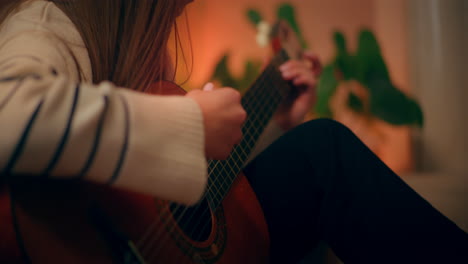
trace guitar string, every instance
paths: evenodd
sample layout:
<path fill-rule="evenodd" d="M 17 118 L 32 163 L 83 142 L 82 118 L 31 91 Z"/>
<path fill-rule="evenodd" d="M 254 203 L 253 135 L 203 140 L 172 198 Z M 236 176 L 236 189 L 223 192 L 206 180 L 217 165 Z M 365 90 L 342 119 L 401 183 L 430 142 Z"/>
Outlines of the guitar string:
<path fill-rule="evenodd" d="M 261 105 L 263 106 L 265 105 L 270 106 L 268 111 L 260 111 L 260 113 L 257 112 L 253 115 L 254 119 L 250 119 L 249 121 L 255 124 L 262 123 L 258 119 L 266 121 L 267 118 L 262 115 L 269 112 L 271 115 L 278 104 L 279 100 L 276 102 L 271 102 L 276 98 L 270 96 L 270 101 Z M 235 178 L 233 180 L 231 177 L 231 184 L 241 170 L 241 167 L 245 164 L 234 164 L 234 168 L 228 164 L 226 164 L 221 172 L 221 176 L 225 177 L 231 175 Z M 254 134 L 257 138 L 261 133 L 257 129 L 257 125 L 253 125 L 249 127 L 254 129 L 254 133 L 247 133 L 250 135 Z M 275 85 L 275 82 L 274 82 L 270 81 L 275 78 L 272 78 L 271 77 L 266 80 L 269 82 L 269 85 L 263 87 L 270 87 Z M 254 104 L 259 104 L 259 100 L 254 100 Z M 276 80 L 276 84 L 280 81 L 283 79 Z M 278 74 L 275 74 L 274 77 L 278 77 Z M 260 97 L 261 95 L 267 93 L 260 93 Z M 249 143 L 248 138 L 246 143 Z M 253 108 L 259 108 L 254 106 Z M 225 190 L 226 193 L 229 190 Z M 197 230 L 196 228 L 193 230 Z M 265 107 L 262 108 L 265 109 Z"/>
<path fill-rule="evenodd" d="M 275 107 L 279 105 L 280 101 L 281 100 L 277 100 L 277 101 L 271 104 L 266 104 L 271 106 L 271 109 L 269 109 L 270 113 L 270 117 L 274 110 Z M 226 164 L 233 173 L 231 174 L 234 178 L 234 181 L 237 176 L 238 172 L 234 172 L 232 167 L 229 166 L 229 164 Z M 275 82 L 269 85 L 275 87 L 274 83 L 280 83 L 285 81 L 281 78 L 278 78 Z M 256 136 L 260 136 L 261 133 L 257 131 L 257 126 L 252 126 L 251 128 L 255 129 Z M 199 231 L 203 234 L 205 229 L 209 226 L 207 221 L 204 227 Z M 226 171 L 226 166 L 223 166 L 224 172 L 227 175 L 222 175 L 225 176 L 229 176 L 229 172 Z M 238 165 L 239 164 L 234 164 L 237 168 L 239 172 L 241 171 L 240 166 L 242 166 L 242 164 Z M 259 114 L 261 115 L 255 115 L 253 116 L 257 118 L 266 112 L 264 111 Z M 275 73 L 274 77 L 278 77 L 280 75 L 276 74 Z M 260 118 L 261 119 L 265 120 L 265 116 Z M 233 180 L 231 177 L 231 183 L 232 185 Z M 272 78 L 269 78 L 268 81 L 271 81 Z M 273 99 L 276 97 L 272 97 L 269 99 Z M 261 92 L 260 97 L 262 94 L 266 94 Z M 258 100 L 253 101 L 258 103 Z M 257 121 L 253 123 L 258 123 L 258 119 Z M 252 135 L 252 132 L 248 134 Z M 249 143 L 249 140 L 245 142 Z M 198 228 L 194 228 L 195 231 Z M 280 96 L 281 98 L 281 94 L 279 94 Z"/>
<path fill-rule="evenodd" d="M 209 175 L 210 178 L 216 180 L 221 180 L 221 177 L 217 177 L 217 175 L 212 175 L 212 173 L 218 166 L 222 165 L 222 162 L 218 161 L 217 161 L 215 165 L 216 166 L 209 166 L 213 169 L 212 170 Z M 213 188 L 209 188 L 205 195 L 208 195 L 211 191 L 211 193 L 213 192 Z M 157 249 L 153 251 L 157 255 L 160 249 Z M 208 213 L 209 212 L 209 208 L 206 208 L 204 214 Z M 262 82 L 260 82 L 261 88 L 266 87 L 265 85 L 262 85 Z M 255 104 L 256 104 L 258 100 L 256 100 L 252 102 Z M 193 218 L 193 214 L 192 214 L 190 219 L 187 221 L 191 221 L 191 218 Z M 157 235 L 155 238 L 158 239 L 161 237 Z M 250 104 L 247 104 L 247 107 L 251 108 Z M 210 163 L 210 165 L 212 164 L 214 163 Z M 232 177 L 231 180 L 233 180 Z M 263 94 L 265 93 L 260 93 Z M 226 180 L 225 178 L 224 180 Z M 215 180 L 214 182 L 216 182 Z"/>
<path fill-rule="evenodd" d="M 267 111 L 266 112 L 271 111 L 269 112 L 273 112 L 273 110 L 275 107 L 276 109 L 275 104 L 277 104 L 279 100 L 277 100 L 277 102 L 270 103 L 268 102 L 264 105 L 270 106 L 270 109 Z M 194 228 L 194 230 L 202 230 L 199 232 L 204 233 L 207 227 L 209 227 L 208 223 L 204 223 L 206 224 L 200 229 Z M 260 116 L 260 119 L 264 120 L 265 118 L 260 115 L 256 115 L 254 116 L 258 119 Z M 238 173 L 234 172 L 235 173 L 230 174 L 232 177 L 236 178 L 236 177 Z M 252 126 L 257 132 L 254 132 L 258 135 L 262 134 L 260 133 L 259 133 L 256 128 L 256 126 Z M 241 164 L 235 164 L 238 170 L 239 169 L 240 169 L 239 167 L 243 165 Z M 270 101 L 274 100 L 274 96 L 273 98 L 272 97 Z M 228 177 L 229 175 L 229 173 L 228 172 L 227 175 Z M 232 173 L 232 168 L 230 168 L 231 170 Z M 263 112 L 264 114 L 265 112 L 265 111 Z M 226 167 L 225 170 L 227 170 Z M 257 121 L 258 123 L 258 120 Z"/>
<path fill-rule="evenodd" d="M 232 173 L 230 178 L 232 179 L 235 175 L 235 173 L 233 173 L 233 175 Z M 179 263 L 182 261 L 177 261 L 174 263 Z M 202 230 L 206 229 L 206 227 L 203 227 Z M 197 230 L 197 228 L 193 229 L 196 230 Z M 226 169 L 227 168 L 223 169 L 226 170 Z M 192 252 L 193 254 L 193 249 Z M 199 228 L 198 230 L 200 230 Z"/>
<path fill-rule="evenodd" d="M 212 172 L 213 168 L 217 168 L 215 167 L 220 165 L 218 164 L 222 164 L 218 162 L 216 166 L 211 165 L 215 163 L 212 160 L 210 163 L 209 169 L 210 167 L 210 171 L 209 174 L 212 175 Z M 211 194 L 213 194 L 213 187 L 210 187 L 207 193 L 208 194 L 209 194 L 211 190 Z M 155 237 L 159 237 L 159 235 L 155 235 L 157 236 L 153 236 Z M 210 180 L 211 180 L 214 178 L 210 176 L 211 177 Z"/>
<path fill-rule="evenodd" d="M 218 162 L 214 165 L 216 166 L 209 166 L 209 169 L 211 169 L 211 171 L 207 173 L 210 174 L 216 169 L 217 169 L 218 165 L 222 163 Z M 212 184 L 208 186 L 207 191 L 205 194 L 209 193 L 213 194 L 212 189 L 217 187 L 215 186 L 212 187 L 213 184 Z M 147 237 L 150 232 L 149 233 L 143 236 L 137 244 L 139 244 L 143 242 L 143 241 L 147 239 Z M 255 103 L 256 101 L 257 100 L 252 101 Z M 176 208 L 177 211 L 180 208 Z M 211 179 L 213 179 L 212 177 Z M 178 207 L 180 207 L 179 205 Z"/>
<path fill-rule="evenodd" d="M 255 100 L 254 102 L 258 102 L 258 100 Z M 216 178 L 215 179 L 216 179 L 220 177 L 217 177 L 215 176 Z M 222 163 L 219 163 L 217 165 Z M 210 177 L 213 177 L 210 175 Z M 211 188 L 211 191 L 212 191 L 212 188 Z M 265 86 L 263 86 L 264 88 Z M 158 237 L 157 235 L 156 237 Z M 230 179 L 233 180 L 233 179 Z M 210 190 L 207 190 L 210 191 Z M 238 166 L 239 167 L 239 166 Z M 239 169 L 239 168 L 238 168 Z"/>
<path fill-rule="evenodd" d="M 217 162 L 216 161 L 215 166 L 220 166 L 224 168 L 226 168 L 225 167 L 222 162 Z M 153 253 L 155 254 L 152 256 L 156 257 L 160 250 L 161 249 L 156 249 Z M 210 177 L 217 179 L 221 179 L 218 177 L 216 177 L 216 175 L 210 174 Z M 204 214 L 209 213 L 208 209 L 207 207 L 204 213 Z M 191 220 L 191 218 L 186 221 L 190 222 Z M 180 263 L 180 261 L 176 261 L 176 263 Z M 151 260 L 154 258 L 152 257 L 149 259 Z M 181 258 L 183 258 L 182 254 L 180 257 Z M 209 164 L 213 164 L 213 162 Z M 212 166 L 209 167 L 213 168 Z M 216 183 L 216 181 L 213 182 Z M 210 190 L 213 191 L 213 189 Z M 225 181 L 227 180 L 226 178 Z M 196 225 L 195 228 L 196 230 Z"/>
<path fill-rule="evenodd" d="M 218 164 L 220 164 L 219 162 Z M 157 235 L 156 237 L 158 237 Z M 265 87 L 265 86 L 264 85 L 264 87 Z M 254 100 L 254 102 L 255 102 L 255 101 Z M 211 175 L 210 176 L 211 178 Z M 157 250 L 156 249 L 156 251 L 157 251 Z"/>
<path fill-rule="evenodd" d="M 220 163 L 219 162 L 213 167 L 211 167 L 211 170 L 215 170 Z M 213 191 L 211 189 L 213 188 L 210 186 L 207 187 L 208 191 Z M 147 238 L 144 236 L 143 235 L 142 239 L 139 240 L 144 240 Z M 251 101 L 254 103 L 256 103 L 256 100 L 253 100 L 255 101 Z M 214 192 L 210 192 L 212 193 Z"/>
<path fill-rule="evenodd" d="M 216 169 L 220 166 L 222 166 L 222 162 L 220 161 L 214 161 L 215 165 L 216 166 L 210 166 L 211 170 L 210 174 L 209 172 L 209 178 L 210 176 L 212 180 L 214 179 L 215 181 L 212 181 L 212 183 L 216 183 L 216 181 L 221 179 L 221 177 L 217 177 L 216 175 L 212 175 L 214 170 Z M 211 189 L 209 186 L 209 188 L 205 194 L 206 195 L 211 194 L 209 193 L 213 194 L 213 190 L 212 186 Z M 209 208 L 206 208 L 205 212 L 203 213 L 205 214 L 209 212 Z M 159 250 L 160 249 L 156 249 L 155 251 L 152 251 L 157 254 Z M 191 218 L 193 218 L 193 214 L 192 214 L 189 220 L 187 221 L 191 221 Z M 154 237 L 158 238 L 161 236 L 156 236 Z M 210 165 L 213 164 L 213 160 L 210 164 Z M 265 87 L 263 84 L 261 87 Z"/>
<path fill-rule="evenodd" d="M 257 103 L 258 101 L 259 100 L 254 100 L 253 103 Z M 235 150 L 234 152 L 234 154 L 236 154 L 240 156 L 239 153 L 238 154 Z M 264 88 L 267 86 L 261 85 L 262 88 Z M 243 151 L 243 149 L 239 149 L 242 151 Z M 246 155 L 246 159 L 247 157 L 249 155 Z M 263 94 L 265 93 L 262 93 L 259 95 Z M 271 67 L 270 70 L 271 72 Z M 267 78 L 266 80 L 268 80 Z M 238 149 L 234 149 L 236 150 Z M 216 183 L 215 181 L 214 183 Z"/>
<path fill-rule="evenodd" d="M 144 244 L 146 249 L 152 251 L 153 253 L 159 251 L 159 247 L 163 246 L 161 245 L 155 249 L 151 250 L 154 244 L 157 240 L 161 238 L 161 235 L 164 235 L 165 230 L 166 234 L 170 234 L 176 226 L 172 226 L 171 229 L 167 228 L 167 224 L 164 226 L 157 225 L 157 220 L 159 220 L 160 219 L 156 219 L 154 226 L 150 232 L 148 232 L 146 236 L 150 239 L 153 238 L 149 242 Z M 188 209 L 188 207 L 183 207 L 179 205 L 177 205 L 176 209 L 174 209 L 171 213 L 171 209 L 167 209 L 167 211 L 166 215 L 168 220 L 170 220 L 173 215 L 178 213 L 178 211 L 182 208 L 184 209 L 183 210 L 179 217 L 175 219 L 175 222 L 179 222 L 180 220 L 185 214 Z M 160 228 L 155 231 L 158 233 L 154 234 L 153 232 L 155 227 L 159 227 Z M 143 241 L 139 242 L 139 244 L 141 248 L 142 243 L 146 241 Z M 202 200 L 206 197 L 207 192 L 203 196 Z M 141 251 L 145 251 L 144 247 Z"/>
<path fill-rule="evenodd" d="M 235 179 L 237 173 L 231 168 L 230 168 L 232 173 L 228 173 L 227 175 L 222 175 L 224 176 L 228 176 L 231 181 Z M 173 263 L 181 263 L 180 260 L 182 257 L 183 259 L 183 255 L 180 255 L 179 258 L 174 260 L 175 262 Z M 236 169 L 238 169 L 240 172 L 240 168 L 241 164 L 239 163 L 235 163 Z M 197 223 L 193 230 L 197 230 L 197 226 L 201 223 Z M 223 166 L 223 170 L 226 171 L 226 166 Z M 209 213 L 208 207 L 205 213 Z M 210 177 L 215 176 L 216 178 L 216 175 L 210 175 Z M 206 227 L 208 224 L 208 222 L 206 222 L 205 225 Z M 154 257 L 156 257 L 157 255 L 157 251 L 156 253 L 155 251 L 156 256 L 155 254 Z M 150 257 L 150 261 L 153 260 L 153 256 L 151 259 Z M 206 229 L 204 226 L 202 229 Z M 256 126 L 251 126 L 254 127 Z M 193 253 L 193 248 L 192 251 Z M 269 105 L 268 103 L 267 105 Z M 256 114 L 255 116 L 257 116 Z M 229 167 L 228 165 L 227 167 Z M 188 221 L 190 221 L 189 219 Z M 189 236 L 190 238 L 190 235 Z"/>
<path fill-rule="evenodd" d="M 158 221 L 154 221 L 149 227 L 145 233 L 136 244 L 137 244 L 137 246 L 141 248 L 144 242 L 149 238 L 150 238 L 150 235 L 154 235 L 155 234 L 152 234 L 155 228 L 160 227 L 158 224 Z M 168 217 L 166 215 L 159 215 L 159 219 L 160 218 Z M 173 213 L 177 213 L 177 211 L 181 208 L 179 207 L 174 210 L 175 212 Z M 164 213 L 171 214 L 170 210 L 168 210 Z M 161 232 L 163 232 L 162 228 L 158 230 Z M 206 193 L 205 192 L 202 199 L 205 197 Z M 209 175 L 211 174 L 211 170 L 208 174 Z M 152 246 L 148 244 L 147 242 L 147 246 Z M 156 234 L 156 238 L 159 234 Z M 209 161 L 210 163 L 214 161 Z"/>
<path fill-rule="evenodd" d="M 232 176 L 233 177 L 235 178 L 238 173 L 233 171 L 233 168 L 228 166 L 223 166 L 224 168 L 224 172 L 225 172 L 230 169 L 232 173 L 227 172 L 227 176 L 228 176 L 233 180 Z M 201 232 L 205 232 L 203 230 L 206 230 L 206 227 L 208 227 L 208 221 L 207 223 L 206 221 L 205 226 L 198 230 L 202 230 Z M 256 128 L 256 126 L 252 126 L 253 129 L 254 127 L 257 134 L 258 135 L 260 134 Z M 240 172 L 240 165 L 238 164 L 234 164 L 239 170 Z M 265 105 L 275 105 L 273 104 L 268 104 L 268 103 Z M 174 262 L 177 263 L 181 263 L 178 261 Z M 270 109 L 271 112 L 274 112 L 272 111 L 274 110 Z M 194 230 L 197 230 L 197 229 L 198 228 L 194 228 Z M 257 118 L 260 115 L 256 115 Z M 261 119 L 264 119 L 262 116 Z M 271 107 L 274 108 L 274 107 L 275 106 Z M 231 176 L 228 175 L 230 174 Z M 182 257 L 181 255 L 180 257 Z M 254 122 L 255 124 L 255 121 Z M 257 122 L 258 124 L 258 121 Z"/>
<path fill-rule="evenodd" d="M 205 223 L 203 227 L 200 229 L 198 229 L 200 233 L 204 233 L 209 226 L 208 223 Z M 274 105 L 279 102 L 273 102 L 275 101 L 271 102 L 269 111 L 272 111 L 273 108 L 275 108 Z M 197 230 L 197 228 L 193 229 L 196 230 Z M 236 175 L 234 174 L 234 176 L 238 176 Z M 273 98 L 272 100 L 274 100 Z"/>
<path fill-rule="evenodd" d="M 221 177 L 218 177 L 214 176 L 214 181 L 213 180 L 211 187 L 210 185 L 206 193 L 206 194 L 210 193 L 212 194 L 214 199 L 218 199 L 217 194 L 219 194 L 221 198 L 220 200 L 215 202 L 217 203 L 221 202 L 223 195 L 219 193 L 219 189 L 215 186 L 217 182 L 218 184 Z M 234 180 L 237 173 L 234 170 L 227 162 L 222 163 L 220 162 L 216 162 L 215 166 L 213 167 L 212 171 L 216 169 L 220 164 L 223 166 L 222 173 L 229 175 L 230 174 L 225 172 L 227 171 L 226 166 L 230 169 L 234 178 L 229 178 L 230 182 Z M 220 189 L 224 192 L 228 191 L 223 188 L 224 184 L 228 182 L 225 179 L 223 184 L 222 182 Z M 235 165 L 235 169 L 240 171 L 240 166 L 237 164 L 233 164 Z M 244 151 L 244 149 L 242 148 L 238 148 L 242 151 Z M 254 100 L 254 102 L 258 102 L 258 100 Z M 213 193 L 214 188 L 215 189 L 217 190 Z M 237 154 L 238 156 L 242 156 L 238 153 Z M 176 210 L 180 209 L 180 205 L 178 209 L 177 207 Z M 254 128 L 257 126 L 251 126 Z M 210 177 L 213 177 L 213 176 L 210 175 Z M 253 115 L 256 116 L 257 118 L 257 115 Z M 172 229 L 174 228 L 173 226 Z"/>
<path fill-rule="evenodd" d="M 214 164 L 212 163 L 217 161 L 209 161 L 210 163 L 210 165 L 208 168 L 210 171 L 209 170 L 208 174 L 211 174 L 213 170 L 215 170 L 216 169 L 218 165 L 212 166 L 211 165 L 212 164 Z M 208 191 L 211 191 L 212 187 L 210 186 L 207 187 Z M 141 239 L 144 240 L 145 240 L 145 238 Z M 216 163 L 219 164 L 221 163 Z M 205 194 L 206 196 L 206 193 Z"/>

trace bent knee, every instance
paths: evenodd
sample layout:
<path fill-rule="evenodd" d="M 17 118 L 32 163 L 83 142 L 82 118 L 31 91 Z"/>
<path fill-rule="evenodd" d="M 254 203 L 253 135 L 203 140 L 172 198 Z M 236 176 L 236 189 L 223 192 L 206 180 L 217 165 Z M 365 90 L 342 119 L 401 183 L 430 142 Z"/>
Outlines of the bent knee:
<path fill-rule="evenodd" d="M 313 136 L 311 135 L 321 136 L 325 136 L 336 133 L 340 134 L 345 133 L 351 133 L 350 129 L 341 123 L 331 119 L 327 119 L 323 118 L 324 119 L 317 119 L 306 122 L 295 128 L 294 130 L 298 130 L 293 132 L 307 136 Z"/>

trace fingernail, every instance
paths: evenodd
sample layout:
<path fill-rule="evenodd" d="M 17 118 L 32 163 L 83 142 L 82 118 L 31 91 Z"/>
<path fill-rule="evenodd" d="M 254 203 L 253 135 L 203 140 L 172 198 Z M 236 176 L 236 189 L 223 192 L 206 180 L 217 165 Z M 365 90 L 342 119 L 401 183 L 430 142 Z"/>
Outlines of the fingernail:
<path fill-rule="evenodd" d="M 209 82 L 203 87 L 203 91 L 210 91 L 214 90 L 214 84 L 210 82 Z"/>

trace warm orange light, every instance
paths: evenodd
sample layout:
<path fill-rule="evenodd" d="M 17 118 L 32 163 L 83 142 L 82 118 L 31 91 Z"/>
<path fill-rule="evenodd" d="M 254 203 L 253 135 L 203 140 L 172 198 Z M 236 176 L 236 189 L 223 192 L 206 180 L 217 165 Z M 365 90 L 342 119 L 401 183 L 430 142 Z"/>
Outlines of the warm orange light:
<path fill-rule="evenodd" d="M 249 23 L 245 15 L 247 9 L 253 7 L 260 10 L 268 22 L 274 23 L 276 8 L 280 3 L 288 2 L 296 6 L 298 21 L 309 44 L 312 51 L 318 54 L 322 61 L 329 62 L 334 55 L 334 49 L 332 39 L 332 32 L 337 29 L 341 31 L 346 35 L 351 49 L 355 49 L 358 31 L 364 27 L 373 30 L 379 40 L 393 80 L 398 87 L 407 90 L 409 86 L 408 75 L 406 24 L 404 13 L 405 0 L 382 1 L 376 0 L 355 0 L 351 1 L 333 0 L 291 0 L 287 1 L 281 0 L 242 0 L 230 1 L 208 0 L 198 0 L 188 6 L 188 13 L 193 47 L 194 65 L 191 79 L 184 87 L 189 89 L 202 87 L 210 76 L 216 63 L 225 52 L 230 52 L 231 56 L 230 67 L 233 73 L 240 74 L 247 59 L 253 59 L 262 60 L 268 56 L 270 49 L 258 47 L 255 38 L 256 32 L 254 27 Z M 387 143 L 379 152 L 379 156 L 391 167 L 397 171 L 405 171 L 411 167 L 410 134 L 409 129 L 395 128 L 388 128 Z M 184 79 L 187 75 L 182 71 L 180 79 Z"/>

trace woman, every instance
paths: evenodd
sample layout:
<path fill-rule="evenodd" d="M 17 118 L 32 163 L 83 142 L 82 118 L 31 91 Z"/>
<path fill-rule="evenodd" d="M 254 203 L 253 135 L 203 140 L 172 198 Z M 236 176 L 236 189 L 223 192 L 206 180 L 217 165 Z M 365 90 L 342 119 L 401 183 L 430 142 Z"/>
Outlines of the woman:
<path fill-rule="evenodd" d="M 83 178 L 99 182 L 106 182 L 187 204 L 193 204 L 201 198 L 206 182 L 206 158 L 224 159 L 242 136 L 240 128 L 245 118 L 238 93 L 229 88 L 198 90 L 183 96 L 159 96 L 145 95 L 132 90 L 146 90 L 154 80 L 173 79 L 174 72 L 166 48 L 172 26 L 189 0 L 126 1 L 104 0 L 58 1 L 31 0 L 27 1 L 9 1 L 3 9 L 3 22 L 0 31 L 0 121 L 6 129 L 1 132 L 0 168 L 3 175 L 31 174 L 55 177 Z M 467 235 L 408 187 L 355 138 L 347 129 L 331 121 L 319 120 L 299 126 L 283 136 L 257 157 L 246 169 L 247 176 L 258 197 L 265 214 L 271 236 L 272 260 L 278 263 L 295 263 L 320 239 L 325 240 L 345 262 L 354 263 L 389 262 L 425 262 L 466 258 Z M 277 134 L 278 129 L 288 130 L 300 123 L 310 106 L 315 79 L 310 70 L 300 61 L 291 61 L 281 67 L 284 78 L 307 87 L 289 108 L 283 108 L 275 117 L 266 134 Z M 139 171 L 137 178 L 132 171 Z"/>

